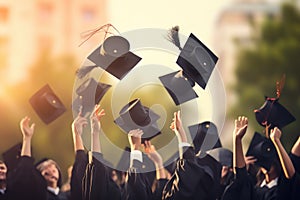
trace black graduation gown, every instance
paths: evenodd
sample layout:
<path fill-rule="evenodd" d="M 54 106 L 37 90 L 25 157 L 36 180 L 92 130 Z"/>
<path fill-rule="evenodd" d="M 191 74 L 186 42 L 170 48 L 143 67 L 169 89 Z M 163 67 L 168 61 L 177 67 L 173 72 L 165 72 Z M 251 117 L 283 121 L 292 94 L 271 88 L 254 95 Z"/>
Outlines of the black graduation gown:
<path fill-rule="evenodd" d="M 122 200 L 149 200 L 153 198 L 152 190 L 151 189 L 151 185 L 147 176 L 143 173 L 142 172 L 143 163 L 139 161 L 135 160 L 133 160 L 133 165 L 129 168 L 127 176 L 127 181 L 125 184 L 125 189 L 122 198 Z"/>
<path fill-rule="evenodd" d="M 292 161 L 296 171 L 297 171 L 299 175 L 300 172 L 300 157 L 295 155 L 291 153 L 290 152 L 290 157 Z"/>
<path fill-rule="evenodd" d="M 87 164 L 88 164 L 88 159 L 87 155 L 84 150 L 78 150 L 76 153 L 72 171 L 71 179 L 70 183 L 71 187 L 70 194 L 71 192 L 71 200 L 83 200 L 82 185 L 82 180 L 84 176 Z"/>
<path fill-rule="evenodd" d="M 2 194 L 1 192 L 0 195 L 0 200 L 8 200 L 7 194 L 6 191 Z"/>
<path fill-rule="evenodd" d="M 280 184 L 278 188 L 278 199 L 281 200 L 289 199 L 290 200 L 299 200 L 300 198 L 300 178 L 299 173 L 296 172 L 294 176 L 290 179 L 286 179 L 284 178 L 280 180 Z"/>
<path fill-rule="evenodd" d="M 121 200 L 121 193 L 120 189 L 115 182 L 111 179 L 108 167 L 102 163 L 107 163 L 103 158 L 102 154 L 98 153 L 93 153 L 92 163 L 88 163 L 88 157 L 87 153 L 83 150 L 78 150 L 75 157 L 75 161 L 73 165 L 71 180 L 71 200 L 90 200 L 88 199 L 97 200 L 105 199 L 114 200 Z"/>
<path fill-rule="evenodd" d="M 226 188 L 222 199 L 225 200 L 233 200 L 237 199 L 250 200 L 286 200 L 284 199 L 294 200 L 299 199 L 299 189 L 300 185 L 299 178 L 297 174 L 291 179 L 286 179 L 283 175 L 279 176 L 278 185 L 271 188 L 267 188 L 266 186 L 262 187 L 255 186 L 249 177 L 245 167 L 243 168 L 236 168 L 236 178 L 233 183 Z"/>
<path fill-rule="evenodd" d="M 47 193 L 47 200 L 69 200 L 67 194 L 68 193 L 62 192 L 60 191 L 57 195 L 52 192 L 48 190 Z"/>
<path fill-rule="evenodd" d="M 196 199 L 207 200 L 215 200 L 217 195 L 216 189 L 219 184 L 221 173 L 221 166 L 218 162 L 208 155 L 203 158 L 196 157 L 193 148 L 189 147 L 184 149 L 183 159 L 177 160 L 177 166 L 174 173 L 171 178 L 166 185 L 163 192 L 162 199 L 168 199 L 183 200 L 187 199 L 192 200 Z"/>
<path fill-rule="evenodd" d="M 8 179 L 7 183 L 7 187 L 9 200 L 20 200 L 24 199 L 37 200 L 47 200 L 47 185 L 45 179 L 35 167 L 34 164 L 34 158 L 26 156 L 21 156 L 18 161 L 17 167 L 12 171 Z"/>
<path fill-rule="evenodd" d="M 88 164 L 87 166 L 85 175 L 83 179 L 83 183 L 84 189 L 83 193 L 86 198 L 86 199 L 97 200 L 105 199 L 114 200 L 120 200 L 121 198 L 121 191 L 119 187 L 112 179 L 110 174 L 111 170 L 108 166 L 108 162 L 104 159 L 102 154 L 100 153 L 93 153 L 92 163 Z"/>

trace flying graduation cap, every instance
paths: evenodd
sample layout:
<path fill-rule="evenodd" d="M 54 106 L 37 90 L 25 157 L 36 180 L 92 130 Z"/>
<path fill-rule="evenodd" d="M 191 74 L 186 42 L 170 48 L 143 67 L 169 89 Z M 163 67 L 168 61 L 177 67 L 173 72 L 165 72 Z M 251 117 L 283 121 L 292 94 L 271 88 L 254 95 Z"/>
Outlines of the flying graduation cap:
<path fill-rule="evenodd" d="M 89 60 L 96 64 L 92 66 L 86 66 L 79 69 L 78 68 L 77 75 L 80 78 L 82 78 L 88 74 L 92 70 L 97 67 L 99 67 L 106 71 L 120 80 L 132 69 L 134 68 L 141 59 L 140 57 L 129 51 L 130 47 L 129 41 L 123 37 L 115 35 L 116 36 L 111 36 L 105 39 L 103 43 L 91 53 L 88 57 Z"/>
<path fill-rule="evenodd" d="M 264 104 L 258 109 L 254 110 L 256 119 L 258 123 L 262 126 L 266 126 L 273 130 L 274 127 L 278 127 L 280 129 L 291 123 L 296 120 L 294 116 L 282 105 L 278 102 L 280 100 L 277 98 L 270 98 L 266 97 L 265 100 Z"/>
<path fill-rule="evenodd" d="M 198 96 L 193 89 L 193 88 L 190 84 L 182 74 L 182 70 L 174 72 L 159 77 L 160 80 L 167 91 L 176 105 L 178 105 L 198 97 Z"/>
<path fill-rule="evenodd" d="M 296 120 L 294 116 L 282 105 L 279 102 L 279 98 L 284 85 L 285 79 L 285 75 L 281 78 L 281 80 L 276 82 L 276 91 L 277 97 L 275 98 L 265 97 L 265 101 L 263 105 L 258 109 L 254 110 L 255 115 L 257 122 L 262 126 L 267 127 L 270 129 L 274 129 L 272 128 L 277 127 L 280 129 L 291 123 Z"/>
<path fill-rule="evenodd" d="M 93 111 L 95 105 L 99 103 L 109 89 L 110 89 L 111 85 L 100 82 L 97 82 L 94 78 L 90 78 L 86 80 L 76 89 L 76 94 L 78 95 L 74 101 L 73 102 L 72 107 L 73 105 L 73 110 L 78 111 L 79 111 L 80 107 L 82 107 L 81 111 L 83 116 L 87 113 Z"/>
<path fill-rule="evenodd" d="M 197 154 L 201 149 L 201 155 L 205 155 L 208 150 L 220 147 L 222 147 L 217 128 L 215 124 L 212 122 L 206 121 L 201 123 L 189 126 L 188 128 L 191 136 L 193 140 L 193 142 L 195 149 L 195 153 Z"/>
<path fill-rule="evenodd" d="M 30 103 L 33 108 L 40 118 L 45 124 L 49 124 L 50 123 L 62 115 L 66 110 L 65 106 L 62 102 L 50 87 L 47 83 L 35 93 L 29 100 Z"/>
<path fill-rule="evenodd" d="M 130 130 L 139 129 L 143 130 L 144 134 L 142 136 L 142 142 L 146 141 L 144 140 L 149 140 L 161 134 L 160 130 L 157 124 L 157 120 L 161 117 L 160 116 L 147 107 L 142 105 L 142 104 L 139 98 L 131 101 L 122 108 L 119 113 L 119 117 L 113 121 L 124 131 L 124 132 L 129 133 Z"/>
<path fill-rule="evenodd" d="M 219 58 L 207 47 L 192 33 L 190 35 L 183 48 L 180 45 L 179 34 L 178 36 L 179 27 L 175 25 L 169 32 L 168 36 L 168 40 L 175 44 L 181 51 L 176 62 L 183 70 L 183 75 L 190 81 L 192 86 L 196 82 L 201 88 L 205 89 L 210 77 L 213 70 Z"/>

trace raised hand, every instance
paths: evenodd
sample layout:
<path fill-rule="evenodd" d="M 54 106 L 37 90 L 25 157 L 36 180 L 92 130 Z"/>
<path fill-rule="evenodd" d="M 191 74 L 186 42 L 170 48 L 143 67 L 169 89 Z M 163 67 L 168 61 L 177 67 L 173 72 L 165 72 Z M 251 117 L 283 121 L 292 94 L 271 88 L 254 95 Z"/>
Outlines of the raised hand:
<path fill-rule="evenodd" d="M 143 135 L 143 131 L 140 129 L 133 129 L 135 130 L 131 130 L 128 134 L 128 137 L 129 143 L 131 147 L 131 150 L 140 150 L 141 144 L 141 136 Z"/>
<path fill-rule="evenodd" d="M 161 156 L 156 150 L 154 145 L 152 145 L 150 141 L 145 141 L 145 152 L 152 161 L 154 162 L 156 166 L 161 167 L 163 166 L 163 161 Z"/>
<path fill-rule="evenodd" d="M 23 138 L 31 138 L 33 136 L 34 132 L 35 125 L 33 122 L 30 126 L 29 124 L 30 122 L 30 118 L 27 116 L 23 118 L 20 123 L 21 133 L 22 131 Z"/>
<path fill-rule="evenodd" d="M 79 112 L 77 117 L 74 120 L 72 124 L 72 128 L 73 134 L 75 134 L 81 136 L 83 132 L 83 128 L 86 127 L 86 126 L 88 123 L 87 119 L 82 116 L 82 113 L 80 108 L 80 112 Z"/>
<path fill-rule="evenodd" d="M 235 125 L 234 134 L 237 139 L 242 139 L 244 136 L 247 130 L 248 125 L 248 121 L 247 117 L 241 116 L 239 116 L 238 119 L 235 120 Z"/>
<path fill-rule="evenodd" d="M 270 135 L 270 137 L 272 141 L 279 140 L 280 140 L 282 134 L 280 129 L 276 127 L 275 128 L 271 130 Z"/>
<path fill-rule="evenodd" d="M 175 133 L 179 141 L 183 142 L 187 142 L 187 139 L 186 134 L 183 128 L 182 124 L 181 115 L 180 111 L 176 111 L 178 112 L 174 112 L 174 117 L 172 122 L 170 126 L 170 127 Z"/>
<path fill-rule="evenodd" d="M 91 125 L 91 129 L 92 133 L 96 133 L 95 132 L 99 133 L 101 128 L 101 124 L 100 122 L 101 118 L 105 115 L 105 113 L 104 109 L 102 109 L 101 110 L 100 105 L 96 104 L 94 109 L 90 117 Z"/>

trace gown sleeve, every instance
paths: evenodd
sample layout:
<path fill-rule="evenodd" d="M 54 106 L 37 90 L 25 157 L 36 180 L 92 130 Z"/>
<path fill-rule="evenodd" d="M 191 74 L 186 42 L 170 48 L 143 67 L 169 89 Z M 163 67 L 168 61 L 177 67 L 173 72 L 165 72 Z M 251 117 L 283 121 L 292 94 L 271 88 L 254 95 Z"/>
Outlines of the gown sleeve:
<path fill-rule="evenodd" d="M 7 188 L 9 192 L 9 199 L 21 199 L 42 200 L 46 200 L 47 198 L 47 187 L 45 179 L 35 167 L 34 164 L 34 159 L 31 157 L 25 156 L 21 156 L 18 161 L 17 167 L 14 170 L 8 180 Z"/>
<path fill-rule="evenodd" d="M 200 195 L 204 199 L 216 199 L 212 197 L 217 194 L 214 190 L 214 184 L 215 186 L 214 180 L 212 176 L 214 170 L 210 166 L 204 165 L 200 162 L 199 163 L 197 158 L 192 147 L 185 147 L 184 151 L 183 158 L 177 161 L 177 166 L 174 173 L 171 178 L 166 185 L 163 191 L 162 199 L 197 199 Z"/>

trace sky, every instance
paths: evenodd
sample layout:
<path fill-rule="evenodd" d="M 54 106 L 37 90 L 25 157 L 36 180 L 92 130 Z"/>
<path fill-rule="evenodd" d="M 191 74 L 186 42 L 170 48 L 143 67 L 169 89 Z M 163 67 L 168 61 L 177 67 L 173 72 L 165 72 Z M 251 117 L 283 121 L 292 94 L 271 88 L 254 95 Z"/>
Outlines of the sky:
<path fill-rule="evenodd" d="M 120 32 L 128 31 L 133 29 L 144 28 L 157 28 L 168 29 L 176 25 L 180 25 L 180 32 L 185 35 L 187 35 L 192 32 L 200 38 L 205 43 L 209 45 L 213 43 L 212 39 L 213 31 L 215 31 L 214 22 L 220 11 L 220 10 L 234 0 L 213 0 L 209 1 L 205 0 L 190 0 L 186 1 L 178 0 L 150 0 L 152 1 L 134 0 L 123 1 L 119 0 L 110 0 L 108 7 L 108 17 L 113 25 L 117 26 Z"/>

